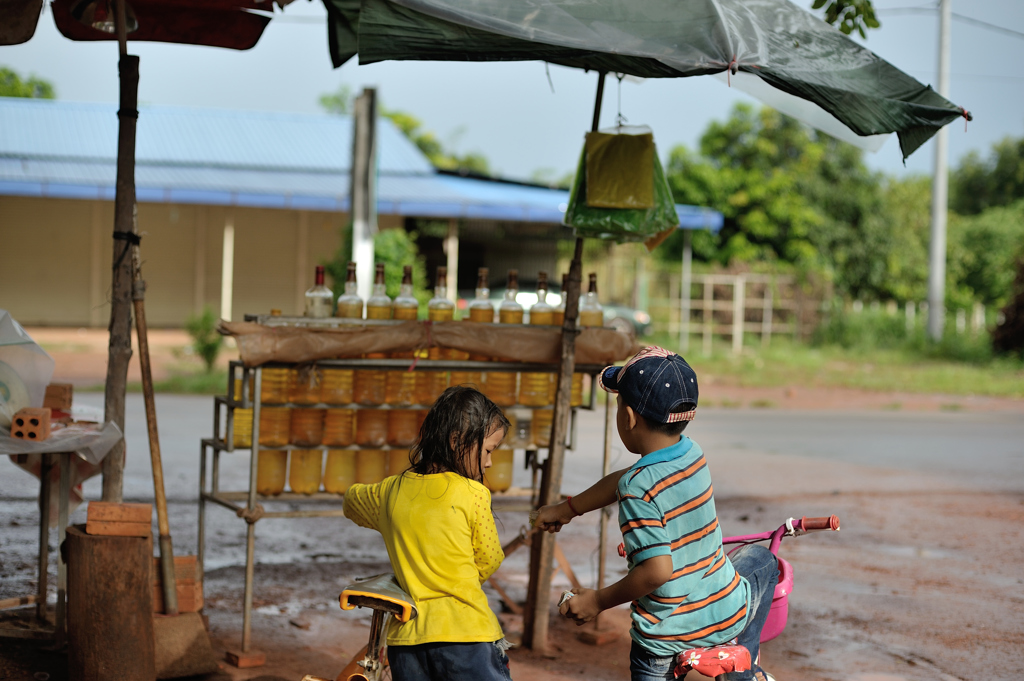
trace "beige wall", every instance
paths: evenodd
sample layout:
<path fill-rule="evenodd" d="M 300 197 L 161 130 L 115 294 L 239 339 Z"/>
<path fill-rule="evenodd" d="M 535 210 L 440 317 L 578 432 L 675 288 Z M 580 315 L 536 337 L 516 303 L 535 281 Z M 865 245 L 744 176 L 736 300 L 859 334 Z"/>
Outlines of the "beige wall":
<path fill-rule="evenodd" d="M 179 327 L 186 317 L 208 305 L 220 313 L 223 231 L 226 220 L 233 220 L 235 237 L 233 316 L 237 321 L 246 313 L 261 313 L 277 307 L 287 314 L 302 314 L 302 292 L 313 284 L 314 266 L 332 256 L 339 244 L 340 229 L 348 220 L 344 214 L 282 210 L 165 204 L 140 204 L 138 216 L 142 242 L 142 271 L 147 284 L 147 318 L 152 327 Z M 112 258 L 113 202 L 11 197 L 0 196 L 0 308 L 8 309 L 17 321 L 29 325 L 106 327 L 109 316 L 108 296 Z M 398 216 L 380 216 L 382 229 L 402 224 Z"/>

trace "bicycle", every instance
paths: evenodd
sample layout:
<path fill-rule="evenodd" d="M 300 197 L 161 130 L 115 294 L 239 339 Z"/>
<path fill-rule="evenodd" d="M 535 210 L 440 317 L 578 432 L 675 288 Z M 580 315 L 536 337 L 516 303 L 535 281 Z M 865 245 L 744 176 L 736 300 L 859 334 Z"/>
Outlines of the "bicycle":
<path fill-rule="evenodd" d="M 770 540 L 769 549 L 777 558 L 779 566 L 779 579 L 774 592 L 769 614 L 760 636 L 760 642 L 764 643 L 777 637 L 784 631 L 788 617 L 788 599 L 793 590 L 793 567 L 777 554 L 783 537 L 797 536 L 814 531 L 839 531 L 841 522 L 836 514 L 826 517 L 803 517 L 799 519 L 790 518 L 776 530 L 755 534 L 726 537 L 722 540 L 723 546 L 737 544 L 741 545 L 731 550 L 730 554 L 742 546 Z M 749 651 L 742 646 L 726 644 L 712 647 L 688 650 L 679 657 L 676 670 L 677 678 L 681 678 L 692 669 L 708 677 L 716 678 L 728 672 L 749 670 L 751 666 Z"/>
<path fill-rule="evenodd" d="M 385 681 L 391 678 L 386 652 L 387 631 L 392 617 L 403 624 L 417 617 L 417 609 L 411 598 L 398 584 L 393 574 L 388 573 L 369 578 L 345 587 L 340 596 L 340 605 L 343 610 L 350 610 L 360 606 L 373 609 L 368 643 L 357 653 L 336 678 L 335 681 Z M 301 681 L 331 681 L 320 677 L 306 675 Z"/>

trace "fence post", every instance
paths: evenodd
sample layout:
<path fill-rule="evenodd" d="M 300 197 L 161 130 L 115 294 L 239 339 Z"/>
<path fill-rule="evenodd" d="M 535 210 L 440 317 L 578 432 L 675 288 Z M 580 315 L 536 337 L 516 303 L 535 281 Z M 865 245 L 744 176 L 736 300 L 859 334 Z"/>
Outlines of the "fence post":
<path fill-rule="evenodd" d="M 773 299 L 774 279 L 773 277 L 766 280 L 763 296 L 763 310 L 762 321 L 761 342 L 763 347 L 768 347 L 772 331 L 773 313 Z"/>
<path fill-rule="evenodd" d="M 680 290 L 680 350 L 685 353 L 689 348 L 691 298 L 692 292 L 692 232 L 688 229 L 683 231 L 684 246 L 683 251 Z"/>
<path fill-rule="evenodd" d="M 668 310 L 668 334 L 680 333 L 680 326 L 681 322 L 679 315 L 678 297 L 680 294 L 680 288 L 677 284 L 676 275 L 670 275 L 668 286 L 669 301 Z"/>
<path fill-rule="evenodd" d="M 714 319 L 713 311 L 714 295 L 714 280 L 709 274 L 703 278 L 704 283 L 703 330 L 703 352 L 704 356 L 710 356 L 712 349 L 712 330 Z"/>
<path fill-rule="evenodd" d="M 739 275 L 734 278 L 733 285 L 733 307 L 732 350 L 733 354 L 738 354 L 742 351 L 745 314 L 745 289 L 746 281 L 744 275 Z"/>
<path fill-rule="evenodd" d="M 975 302 L 973 306 L 971 324 L 972 333 L 976 334 L 982 330 L 985 326 L 985 306 L 979 302 Z"/>

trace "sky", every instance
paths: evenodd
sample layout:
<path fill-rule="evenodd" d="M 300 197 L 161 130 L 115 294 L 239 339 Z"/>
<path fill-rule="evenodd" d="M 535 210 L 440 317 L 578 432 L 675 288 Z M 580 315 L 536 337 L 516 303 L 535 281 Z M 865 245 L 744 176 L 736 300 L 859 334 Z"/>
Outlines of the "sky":
<path fill-rule="evenodd" d="M 460 153 L 480 152 L 488 159 L 494 173 L 525 180 L 539 170 L 554 178 L 572 172 L 592 116 L 597 75 L 537 62 L 491 63 L 391 62 L 360 66 L 355 59 L 333 70 L 327 47 L 325 11 L 320 1 L 297 0 L 273 19 L 257 46 L 247 52 L 157 43 L 129 43 L 130 52 L 140 56 L 140 102 L 144 104 L 317 113 L 319 96 L 347 84 L 355 91 L 374 86 L 386 107 L 412 112 L 449 147 Z M 953 0 L 953 12 L 968 18 L 952 22 L 951 101 L 972 111 L 974 119 L 965 132 L 962 120 L 949 124 L 951 165 L 973 150 L 986 157 L 994 143 L 1007 136 L 1024 137 L 1024 70 L 1015 67 L 1024 62 L 1024 3 L 1020 0 Z M 679 143 L 695 148 L 703 131 L 712 120 L 724 120 L 736 102 L 758 102 L 710 77 L 649 80 L 638 82 L 608 80 L 602 112 L 602 126 L 613 125 L 619 107 L 629 123 L 650 125 L 662 157 Z M 48 9 L 44 9 L 35 37 L 21 46 L 0 46 L 0 63 L 26 76 L 30 74 L 52 81 L 61 100 L 117 103 L 117 42 L 75 43 L 58 34 Z M 938 19 L 935 0 L 874 0 L 882 28 L 869 32 L 865 46 L 923 83 L 937 84 Z M 877 153 L 865 155 L 868 166 L 896 176 L 931 173 L 934 161 L 933 141 L 922 147 L 903 164 L 896 139 L 893 135 Z M 1004 30 L 981 27 L 969 19 L 991 23 Z M 796 0 L 800 6 L 810 7 L 812 0 Z"/>

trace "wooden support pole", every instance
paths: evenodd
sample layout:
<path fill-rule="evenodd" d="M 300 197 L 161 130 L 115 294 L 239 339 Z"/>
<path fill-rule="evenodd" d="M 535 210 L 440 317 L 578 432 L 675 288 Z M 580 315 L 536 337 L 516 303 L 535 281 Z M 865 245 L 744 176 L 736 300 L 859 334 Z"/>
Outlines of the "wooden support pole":
<path fill-rule="evenodd" d="M 119 64 L 120 94 L 118 146 L 111 296 L 111 313 L 109 327 L 108 365 L 105 385 L 104 420 L 113 422 L 124 432 L 125 395 L 128 366 L 132 354 L 131 339 L 131 325 L 133 261 L 130 255 L 132 239 L 137 238 L 137 218 L 135 190 L 135 158 L 139 69 L 139 57 L 125 54 L 123 48 Z M 118 503 L 122 501 L 125 448 L 122 438 L 103 460 L 102 501 Z M 120 13 L 123 3 L 118 3 Z"/>
<path fill-rule="evenodd" d="M 577 238 L 567 282 L 567 300 L 562 339 L 561 362 L 554 408 L 552 444 L 544 468 L 537 506 L 548 505 L 559 501 L 564 461 L 565 443 L 570 413 L 571 381 L 575 366 L 575 343 L 581 283 L 582 238 Z M 537 541 L 531 542 L 530 578 L 526 612 L 524 616 L 524 643 L 533 650 L 542 654 L 546 653 L 549 624 L 550 593 L 555 554 L 554 535 L 543 532 Z"/>

